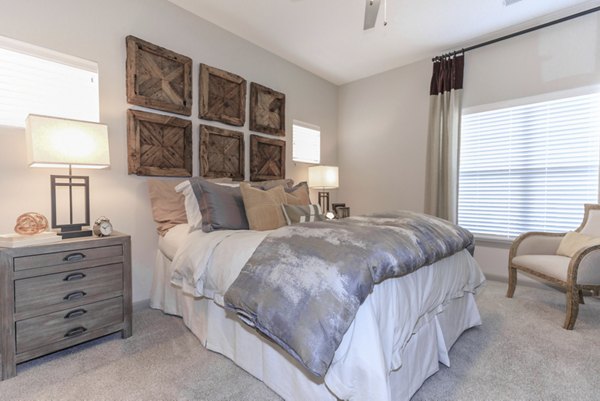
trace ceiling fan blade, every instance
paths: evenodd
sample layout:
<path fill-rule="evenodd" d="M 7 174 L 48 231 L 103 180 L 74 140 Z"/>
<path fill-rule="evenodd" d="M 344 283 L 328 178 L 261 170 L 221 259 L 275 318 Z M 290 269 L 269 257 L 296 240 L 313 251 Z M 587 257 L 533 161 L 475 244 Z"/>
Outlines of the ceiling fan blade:
<path fill-rule="evenodd" d="M 366 0 L 365 12 L 364 25 L 364 30 L 370 29 L 374 27 L 376 22 L 378 13 L 380 6 L 381 0 Z"/>

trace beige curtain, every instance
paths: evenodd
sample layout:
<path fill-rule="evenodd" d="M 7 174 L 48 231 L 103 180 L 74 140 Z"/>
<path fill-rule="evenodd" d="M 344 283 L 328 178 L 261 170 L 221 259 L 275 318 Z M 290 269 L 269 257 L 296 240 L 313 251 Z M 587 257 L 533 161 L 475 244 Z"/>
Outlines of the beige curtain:
<path fill-rule="evenodd" d="M 425 199 L 425 212 L 453 222 L 457 221 L 458 176 L 460 140 L 460 130 L 464 60 L 464 55 L 455 56 L 434 59 L 432 82 L 431 80 L 428 140 L 427 165 Z"/>

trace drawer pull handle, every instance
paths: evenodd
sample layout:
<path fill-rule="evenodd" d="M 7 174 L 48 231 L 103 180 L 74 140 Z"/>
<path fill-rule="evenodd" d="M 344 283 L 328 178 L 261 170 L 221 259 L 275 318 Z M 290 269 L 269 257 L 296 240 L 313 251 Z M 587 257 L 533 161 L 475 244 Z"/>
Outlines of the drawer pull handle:
<path fill-rule="evenodd" d="M 86 255 L 80 252 L 76 252 L 78 253 L 73 253 L 68 255 L 63 258 L 64 261 L 71 262 L 83 260 L 86 256 Z"/>
<path fill-rule="evenodd" d="M 77 309 L 70 312 L 64 316 L 64 319 L 69 319 L 81 316 L 87 313 L 88 312 L 84 309 Z"/>
<path fill-rule="evenodd" d="M 67 275 L 63 280 L 63 281 L 68 281 L 66 282 L 78 280 L 85 278 L 87 276 L 83 273 L 74 273 Z"/>
<path fill-rule="evenodd" d="M 81 298 L 82 298 L 87 295 L 84 291 L 78 291 L 67 294 L 63 299 L 67 301 L 75 300 Z"/>
<path fill-rule="evenodd" d="M 88 329 L 82 326 L 81 326 L 76 328 L 75 328 L 68 331 L 64 336 L 65 338 L 69 338 L 77 336 L 82 334 L 86 332 L 87 330 Z"/>

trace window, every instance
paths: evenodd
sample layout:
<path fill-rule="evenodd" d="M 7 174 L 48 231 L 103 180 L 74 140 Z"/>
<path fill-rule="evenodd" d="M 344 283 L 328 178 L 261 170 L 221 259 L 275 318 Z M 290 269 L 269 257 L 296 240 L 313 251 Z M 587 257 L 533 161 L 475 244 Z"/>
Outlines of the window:
<path fill-rule="evenodd" d="M 98 68 L 96 63 L 63 54 L 7 38 L 0 37 L 0 125 L 24 127 L 27 115 L 31 113 L 59 117 L 98 122 L 99 116 Z"/>
<path fill-rule="evenodd" d="M 318 164 L 320 161 L 320 129 L 319 127 L 296 121 L 293 121 L 293 161 Z"/>
<path fill-rule="evenodd" d="M 482 237 L 510 239 L 526 231 L 547 231 L 562 232 L 575 229 L 582 220 L 584 203 L 596 203 L 598 199 L 598 186 L 600 131 L 600 93 L 558 99 L 464 114 L 462 124 L 460 157 L 458 223 Z"/>

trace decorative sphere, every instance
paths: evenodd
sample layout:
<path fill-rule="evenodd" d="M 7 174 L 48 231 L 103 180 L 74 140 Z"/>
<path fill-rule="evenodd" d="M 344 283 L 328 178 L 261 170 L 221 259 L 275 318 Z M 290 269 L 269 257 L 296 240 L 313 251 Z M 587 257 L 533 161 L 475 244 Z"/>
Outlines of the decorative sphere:
<path fill-rule="evenodd" d="M 48 222 L 47 218 L 43 215 L 39 213 L 33 212 L 28 212 L 20 215 L 17 219 L 14 231 L 19 234 L 24 235 L 33 235 L 41 233 L 45 231 L 48 227 Z"/>

